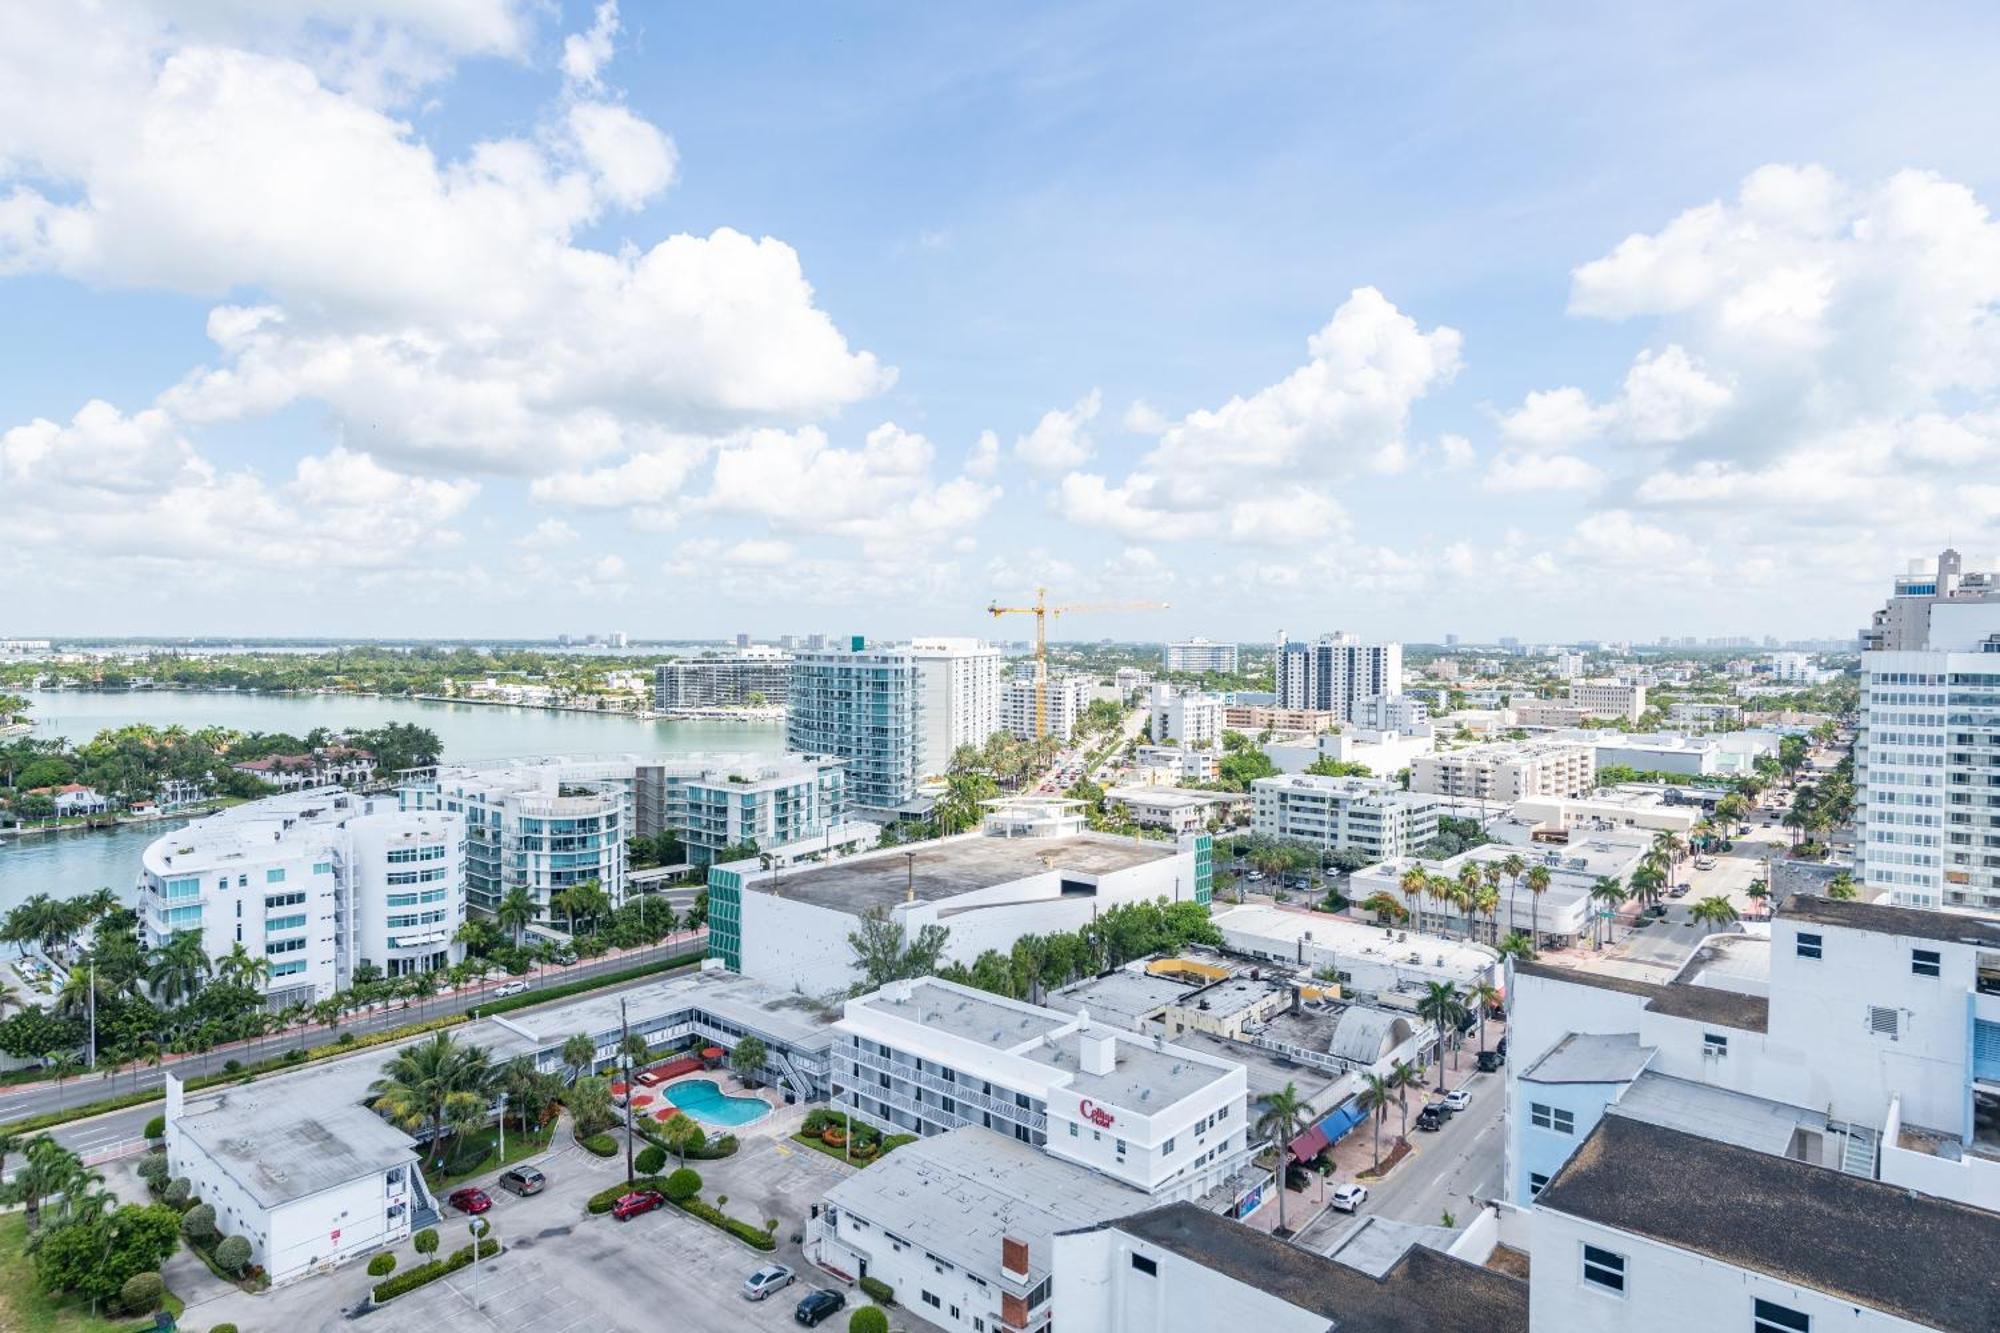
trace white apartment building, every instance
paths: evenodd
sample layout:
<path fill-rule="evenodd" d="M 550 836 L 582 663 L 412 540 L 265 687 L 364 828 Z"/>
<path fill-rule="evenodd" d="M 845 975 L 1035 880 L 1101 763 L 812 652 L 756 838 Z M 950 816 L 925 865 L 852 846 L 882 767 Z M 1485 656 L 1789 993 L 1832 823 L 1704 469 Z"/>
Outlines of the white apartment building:
<path fill-rule="evenodd" d="M 1397 1005 L 1411 1012 L 1428 982 L 1448 982 L 1461 990 L 1498 976 L 1498 954 L 1488 947 L 1409 930 L 1387 929 L 1350 918 L 1286 911 L 1273 906 L 1247 904 L 1216 913 L 1213 919 L 1228 951 L 1305 972 L 1334 971 L 1346 998 Z"/>
<path fill-rule="evenodd" d="M 540 924 L 555 925 L 554 896 L 587 880 L 597 882 L 615 907 L 624 901 L 627 868 L 626 841 L 633 831 L 631 808 L 634 765 L 632 755 L 567 759 L 504 761 L 492 764 L 443 767 L 400 788 L 399 794 L 404 810 L 442 810 L 462 817 L 465 827 L 465 879 L 468 904 L 490 914 L 513 887 L 526 888 L 537 904 Z"/>
<path fill-rule="evenodd" d="M 1614 680 L 1572 680 L 1569 689 L 1569 703 L 1585 710 L 1588 716 L 1637 722 L 1646 710 L 1646 685 Z"/>
<path fill-rule="evenodd" d="M 1329 850 L 1356 850 L 1380 859 L 1410 855 L 1437 835 L 1438 802 L 1432 795 L 1402 791 L 1396 783 L 1383 779 L 1297 774 L 1259 779 L 1252 783 L 1252 830 L 1260 835 L 1305 841 Z"/>
<path fill-rule="evenodd" d="M 1412 763 L 1410 791 L 1507 804 L 1529 796 L 1583 796 L 1595 787 L 1595 763 L 1593 747 L 1582 743 L 1550 741 L 1492 743 L 1416 756 Z"/>
<path fill-rule="evenodd" d="M 1239 670 L 1239 646 L 1233 643 L 1217 643 L 1200 637 L 1167 643 L 1164 648 L 1163 667 L 1166 672 L 1234 674 Z"/>
<path fill-rule="evenodd" d="M 1280 739 L 1265 743 L 1261 749 L 1281 772 L 1298 774 L 1322 758 L 1363 765 L 1376 777 L 1390 777 L 1411 766 L 1417 756 L 1431 752 L 1436 746 L 1431 726 L 1427 723 L 1419 734 L 1407 735 L 1397 732 L 1351 727 L 1336 733 L 1324 733 L 1314 737 Z"/>
<path fill-rule="evenodd" d="M 1153 682 L 1153 674 L 1137 668 L 1119 668 L 1114 675 L 1114 686 L 1121 699 L 1130 700 L 1140 692 L 1149 688 Z"/>
<path fill-rule="evenodd" d="M 797 868 L 765 867 L 754 859 L 709 867 L 709 955 L 745 975 L 813 995 L 845 993 L 860 979 L 848 939 L 871 913 L 881 912 L 912 938 L 927 925 L 942 925 L 950 931 L 944 958 L 969 965 L 988 948 L 1007 953 L 1022 935 L 1077 930 L 1110 906 L 1145 900 L 1209 902 L 1212 886 L 1212 844 L 1205 832 L 1171 842 L 1094 833 L 1062 833 L 1074 820 L 1021 820 L 1002 809 L 980 831 L 852 856 L 835 862 Z"/>
<path fill-rule="evenodd" d="M 1164 829 L 1177 837 L 1232 823 L 1240 811 L 1248 807 L 1248 799 L 1239 793 L 1193 790 L 1157 785 L 1115 786 L 1104 790 L 1104 801 L 1107 807 L 1123 812 L 1138 827 Z"/>
<path fill-rule="evenodd" d="M 1151 689 L 1151 728 L 1153 741 L 1161 743 L 1171 742 L 1185 746 L 1220 743 L 1225 705 L 1221 695 L 1201 692 L 1181 692 L 1165 682 L 1156 682 Z"/>
<path fill-rule="evenodd" d="M 1419 697 L 1398 693 L 1368 696 L 1358 701 L 1349 720 L 1358 728 L 1365 730 L 1388 731 L 1406 735 L 1428 734 L 1431 714 L 1428 703 Z"/>
<path fill-rule="evenodd" d="M 1765 654 L 1763 660 L 1767 669 L 1766 676 L 1770 681 L 1799 686 L 1817 685 L 1833 678 L 1837 673 L 1818 666 L 1816 655 L 1804 652 L 1783 651 Z"/>
<path fill-rule="evenodd" d="M 1219 760 L 1215 749 L 1176 745 L 1142 745 L 1135 748 L 1133 758 L 1134 766 L 1144 773 L 1164 775 L 1154 780 L 1156 784 L 1162 780 L 1169 784 L 1195 784 L 1215 781 L 1219 774 Z"/>
<path fill-rule="evenodd" d="M 1514 931 L 1531 934 L 1539 943 L 1563 946 L 1590 935 L 1594 905 L 1589 898 L 1590 889 L 1602 878 L 1626 879 L 1651 846 L 1652 833 L 1639 827 L 1593 827 L 1569 831 L 1567 842 L 1557 846 L 1533 840 L 1539 826 L 1515 814 L 1508 821 L 1489 824 L 1488 831 L 1498 839 L 1441 860 L 1407 857 L 1389 859 L 1353 873 L 1346 892 L 1357 903 L 1384 892 L 1410 912 L 1413 927 L 1448 936 L 1469 936 L 1496 944 Z M 1488 880 L 1497 871 L 1497 906 L 1492 915 L 1467 914 L 1451 900 L 1426 893 L 1413 899 L 1402 891 L 1402 877 L 1415 865 L 1434 877 L 1456 881 L 1466 866 L 1473 866 Z M 1532 892 L 1525 871 L 1538 865 L 1549 872 L 1547 888 L 1538 896 Z M 1508 857 L 1516 855 L 1524 861 L 1523 874 L 1518 881 L 1499 870 Z"/>
<path fill-rule="evenodd" d="M 1582 676 L 1586 668 L 1587 660 L 1584 654 L 1571 652 L 1558 652 L 1552 659 L 1551 669 L 1554 675 L 1561 679 L 1572 680 Z"/>
<path fill-rule="evenodd" d="M 1712 702 L 1677 702 L 1669 706 L 1668 720 L 1675 725 L 1702 728 L 1728 727 L 1741 724 L 1744 710 L 1740 704 Z"/>
<path fill-rule="evenodd" d="M 1595 716 L 1589 708 L 1564 701 L 1548 700 L 1517 695 L 1510 700 L 1508 709 L 1514 724 L 1523 728 L 1544 729 L 1580 727 Z"/>
<path fill-rule="evenodd" d="M 662 711 L 694 707 L 744 705 L 756 701 L 775 705 L 784 703 L 788 695 L 792 654 L 768 646 L 754 645 L 725 656 L 708 656 L 662 663 L 654 668 L 653 691 L 654 707 Z"/>
<path fill-rule="evenodd" d="M 1961 592 L 1898 596 L 1877 618 L 1883 640 L 1905 644 L 1904 648 L 1865 651 L 1861 658 L 1859 727 L 1854 751 L 1857 792 L 1855 865 L 1857 879 L 1890 895 L 1899 905 L 1992 915 L 2000 908 L 2000 594 Z M 1946 569 L 1941 587 L 1954 587 Z"/>
<path fill-rule="evenodd" d="M 441 969 L 463 958 L 463 946 L 453 939 L 465 916 L 464 820 L 453 813 L 400 811 L 393 798 L 366 798 L 332 788 L 273 797 L 233 807 L 154 840 L 142 854 L 137 908 L 146 945 L 155 948 L 176 934 L 198 930 L 211 960 L 229 954 L 238 944 L 271 967 L 264 988 L 268 1004 L 276 1008 L 322 998 L 350 985 L 356 968 L 365 962 L 392 976 Z"/>
<path fill-rule="evenodd" d="M 1276 702 L 1280 707 L 1332 711 L 1343 721 L 1352 719 L 1356 705 L 1368 697 L 1401 693 L 1402 684 L 1402 648 L 1400 643 L 1369 644 L 1341 631 L 1308 642 L 1291 640 L 1280 631 L 1274 651 Z"/>
<path fill-rule="evenodd" d="M 1934 565 L 1928 568 L 1913 561 L 1908 572 L 1895 579 L 1889 601 L 1872 616 L 1871 624 L 1859 634 L 1862 651 L 1920 651 L 1930 646 L 1932 614 L 1940 606 L 1961 607 L 2000 602 L 2000 584 L 1991 572 L 1964 572 L 1961 553 L 1948 547 L 1938 555 Z"/>
<path fill-rule="evenodd" d="M 1058 674 L 1050 676 L 1046 684 L 1046 707 L 1047 735 L 1066 740 L 1072 736 L 1088 708 L 1096 688 L 1094 680 L 1087 676 Z M 1001 696 L 1001 728 L 1017 738 L 1031 740 L 1037 736 L 1036 679 L 1032 668 L 1003 682 Z"/>
<path fill-rule="evenodd" d="M 1001 651 L 996 647 L 972 638 L 926 638 L 914 640 L 908 647 L 917 665 L 917 775 L 921 778 L 945 774 L 953 751 L 963 745 L 982 746 L 1001 726 Z"/>

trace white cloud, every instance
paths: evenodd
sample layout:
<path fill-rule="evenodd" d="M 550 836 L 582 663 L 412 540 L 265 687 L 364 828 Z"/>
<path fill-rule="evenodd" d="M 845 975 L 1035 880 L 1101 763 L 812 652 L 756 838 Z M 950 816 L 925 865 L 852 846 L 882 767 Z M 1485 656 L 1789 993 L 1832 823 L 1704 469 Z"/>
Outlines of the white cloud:
<path fill-rule="evenodd" d="M 1731 388 L 1708 375 L 1683 347 L 1673 343 L 1657 354 L 1641 350 L 1629 369 L 1618 396 L 1610 404 L 1594 405 L 1584 391 L 1573 386 L 1529 393 L 1519 409 L 1500 417 L 1501 434 L 1508 442 L 1527 449 L 1567 449 L 1612 434 L 1640 443 L 1672 443 L 1702 433 L 1733 402 Z"/>
<path fill-rule="evenodd" d="M 1123 415 L 1121 424 L 1126 431 L 1135 434 L 1154 436 L 1162 435 L 1172 423 L 1166 415 L 1143 400 L 1134 400 L 1128 407 Z"/>
<path fill-rule="evenodd" d="M 702 437 L 667 435 L 651 438 L 643 452 L 633 454 L 617 465 L 583 471 L 564 472 L 536 479 L 531 486 L 531 497 L 545 503 L 575 507 L 605 509 L 663 505 L 678 499 L 693 471 L 714 449 L 714 441 Z"/>
<path fill-rule="evenodd" d="M 1071 408 L 1052 410 L 1045 414 L 1030 433 L 1017 439 L 1014 446 L 1015 456 L 1034 470 L 1045 472 L 1057 472 L 1076 468 L 1089 459 L 1095 449 L 1086 427 L 1099 413 L 1102 403 L 1100 392 L 1094 389 Z"/>
<path fill-rule="evenodd" d="M 604 0 L 595 8 L 592 25 L 586 32 L 568 34 L 564 40 L 560 66 L 566 79 L 585 88 L 596 88 L 600 82 L 600 71 L 611 59 L 615 50 L 615 40 L 620 24 L 616 0 Z"/>
<path fill-rule="evenodd" d="M 596 177 L 600 195 L 623 208 L 637 209 L 674 183 L 678 156 L 673 142 L 657 128 L 618 104 L 584 101 L 571 106 L 567 121 L 584 161 Z"/>
<path fill-rule="evenodd" d="M 1601 434 L 1615 414 L 1611 410 L 1593 405 L 1584 391 L 1571 385 L 1556 389 L 1529 393 L 1521 408 L 1502 417 L 1499 424 L 1503 438 L 1520 446 L 1537 449 L 1565 448 L 1590 440 Z"/>
<path fill-rule="evenodd" d="M 1482 487 L 1491 492 L 1512 493 L 1543 491 L 1590 491 L 1602 486 L 1607 476 L 1602 470 L 1575 456 L 1560 454 L 1545 454 L 1511 451 L 1495 455 L 1482 479 Z"/>
<path fill-rule="evenodd" d="M 1449 470 L 1462 470 L 1473 465 L 1476 455 L 1472 443 L 1462 435 L 1448 433 L 1439 437 L 1438 446 L 1441 459 L 1445 468 Z"/>
<path fill-rule="evenodd" d="M 1286 547 L 1306 546 L 1343 540 L 1350 534 L 1346 512 L 1329 496 L 1305 486 L 1294 486 L 1235 502 L 1228 510 L 1226 532 L 1231 540 L 1241 544 Z"/>
<path fill-rule="evenodd" d="M 996 433 L 991 430 L 982 431 L 967 459 L 963 469 L 967 475 L 981 478 L 994 476 L 998 469 L 1000 460 L 1000 444 Z"/>

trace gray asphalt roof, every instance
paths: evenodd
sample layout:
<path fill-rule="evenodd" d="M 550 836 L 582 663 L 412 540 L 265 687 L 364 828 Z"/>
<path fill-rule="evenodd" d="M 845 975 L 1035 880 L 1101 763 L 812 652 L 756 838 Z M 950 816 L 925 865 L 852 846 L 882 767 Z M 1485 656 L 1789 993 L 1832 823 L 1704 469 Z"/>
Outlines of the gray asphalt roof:
<path fill-rule="evenodd" d="M 1085 1009 L 1091 1017 L 1135 1027 L 1147 1017 L 1168 1005 L 1178 1003 L 1194 994 L 1195 988 L 1185 982 L 1121 968 L 1104 976 L 1089 978 L 1051 992 L 1047 1001 L 1049 1007 L 1072 1013 Z"/>
<path fill-rule="evenodd" d="M 2000 947 L 2000 922 L 1973 918 L 1958 914 L 1921 910 L 1853 900 L 1838 900 L 1819 895 L 1794 895 L 1784 901 L 1779 914 L 1793 920 L 1901 936 L 1990 947 Z"/>
<path fill-rule="evenodd" d="M 1380 1279 L 1226 1218 L 1182 1202 L 1107 1223 L 1141 1242 L 1178 1255 L 1324 1319 L 1336 1333 L 1524 1333 L 1529 1328 L 1527 1283 L 1459 1260 L 1421 1245 L 1412 1245 Z"/>
<path fill-rule="evenodd" d="M 580 1032 L 600 1036 L 619 1031 L 621 997 L 625 998 L 630 1023 L 636 1028 L 694 1009 L 728 1020 L 799 1049 L 810 1050 L 828 1046 L 834 1038 L 829 1019 L 815 1003 L 793 992 L 731 972 L 714 970 L 663 980 L 623 991 L 591 994 L 550 1010 L 509 1014 L 504 1024 L 494 1018 L 481 1022 L 469 1038 L 490 1050 L 496 1063 L 559 1046 L 567 1036 Z"/>
<path fill-rule="evenodd" d="M 1582 1083 L 1626 1083 L 1639 1076 L 1655 1053 L 1654 1047 L 1640 1045 L 1635 1034 L 1572 1034 L 1565 1037 L 1520 1075 L 1521 1079 L 1544 1084 Z"/>
<path fill-rule="evenodd" d="M 1769 998 L 1694 984 L 1658 984 L 1610 973 L 1516 961 L 1513 966 L 1516 974 L 1648 997 L 1648 1010 L 1744 1030 L 1768 1032 Z"/>
<path fill-rule="evenodd" d="M 852 1005 L 873 1010 L 998 1050 L 1012 1050 L 1074 1021 L 1072 1014 L 1054 1012 L 927 977 L 911 981 L 908 999 L 895 998 L 893 985 L 848 1002 Z"/>
<path fill-rule="evenodd" d="M 854 913 L 902 902 L 911 892 L 918 901 L 936 901 L 1056 870 L 1084 876 L 1106 874 L 1178 855 L 1178 848 L 1172 843 L 1087 833 L 1059 838 L 1007 838 L 973 834 L 846 858 L 808 869 L 783 872 L 774 889 L 782 896 Z M 773 892 L 773 882 L 762 878 L 749 887 L 755 892 Z"/>
<path fill-rule="evenodd" d="M 1991 1333 L 2000 1323 L 2000 1214 L 1620 1115 L 1606 1115 L 1538 1197 L 1537 1206 L 1664 1243 L 1949 1333 Z"/>
<path fill-rule="evenodd" d="M 1146 1202 L 1148 1195 L 1089 1169 L 1054 1157 L 1041 1149 L 978 1126 L 963 1126 L 899 1148 L 826 1192 L 826 1202 L 977 1274 L 997 1274 L 1004 1236 L 1027 1241 L 1030 1257 L 1029 1288 L 1051 1272 L 1053 1235 L 1127 1213 Z"/>
<path fill-rule="evenodd" d="M 1659 1125 L 1713 1138 L 1741 1147 L 1782 1156 L 1788 1153 L 1798 1129 L 1824 1131 L 1828 1122 L 1824 1111 L 1815 1111 L 1649 1071 L 1639 1075 L 1614 1106 L 1614 1112 Z"/>
<path fill-rule="evenodd" d="M 360 1104 L 298 1095 L 280 1082 L 244 1085 L 186 1105 L 175 1130 L 209 1155 L 261 1204 L 271 1207 L 303 1198 L 415 1160 L 415 1140 Z"/>

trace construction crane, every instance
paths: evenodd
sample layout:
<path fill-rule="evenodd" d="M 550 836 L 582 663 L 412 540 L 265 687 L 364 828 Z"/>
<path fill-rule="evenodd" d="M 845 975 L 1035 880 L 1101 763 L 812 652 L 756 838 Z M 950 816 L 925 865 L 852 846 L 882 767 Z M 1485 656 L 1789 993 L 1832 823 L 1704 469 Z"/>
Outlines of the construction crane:
<path fill-rule="evenodd" d="M 1037 588 L 1035 602 L 1032 606 L 1011 607 L 993 603 L 986 609 L 996 618 L 1011 614 L 1032 614 L 1035 618 L 1036 639 L 1035 714 L 1035 735 L 1038 740 L 1048 735 L 1047 702 L 1047 623 L 1049 618 L 1068 613 L 1169 609 L 1169 603 L 1142 601 L 1115 603 L 1092 603 L 1049 605 L 1046 599 L 1046 588 Z"/>

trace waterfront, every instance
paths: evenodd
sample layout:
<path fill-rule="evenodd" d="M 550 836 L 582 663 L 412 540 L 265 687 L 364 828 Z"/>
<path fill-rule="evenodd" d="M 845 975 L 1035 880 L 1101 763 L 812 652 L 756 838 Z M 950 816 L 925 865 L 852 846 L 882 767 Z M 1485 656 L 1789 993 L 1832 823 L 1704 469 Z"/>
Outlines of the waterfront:
<path fill-rule="evenodd" d="M 104 729 L 140 723 L 196 729 L 210 726 L 302 736 L 314 728 L 371 728 L 390 722 L 415 723 L 438 733 L 447 762 L 529 755 L 627 751 L 661 754 L 775 755 L 783 751 L 782 726 L 771 722 L 645 721 L 618 715 L 337 695 L 265 695 L 231 692 L 142 691 L 123 693 L 29 692 L 37 739 L 64 737 L 78 745 Z M 7 838 L 0 846 L 0 912 L 39 891 L 62 897 L 107 886 L 125 895 L 131 891 L 143 847 L 183 821 L 165 820 L 105 830 Z"/>

